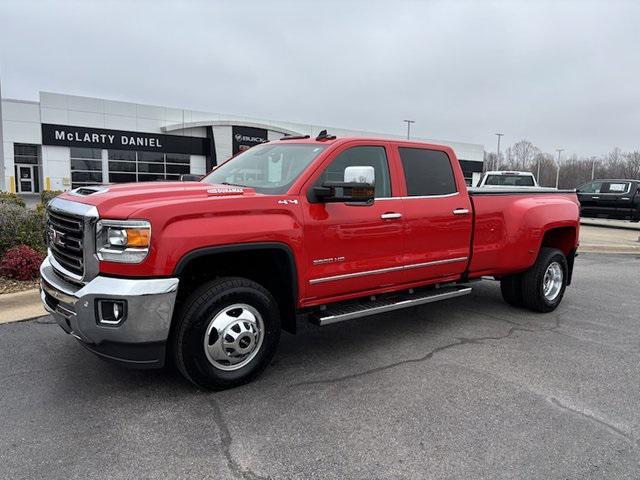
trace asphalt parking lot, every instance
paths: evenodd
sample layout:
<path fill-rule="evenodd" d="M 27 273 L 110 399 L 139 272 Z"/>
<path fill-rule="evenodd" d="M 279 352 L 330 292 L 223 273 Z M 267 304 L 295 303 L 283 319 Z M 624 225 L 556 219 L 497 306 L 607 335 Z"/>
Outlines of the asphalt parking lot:
<path fill-rule="evenodd" d="M 502 302 L 497 282 L 481 282 L 468 297 L 325 327 L 303 325 L 298 336 L 285 335 L 273 364 L 257 382 L 222 393 L 199 392 L 173 372 L 145 372 L 124 370 L 104 363 L 85 351 L 47 318 L 0 326 L 0 478 L 74 478 L 229 478 L 408 479 L 419 478 L 636 479 L 640 472 L 640 256 L 583 254 L 577 260 L 574 282 L 557 312 L 543 315 L 515 309 Z"/>

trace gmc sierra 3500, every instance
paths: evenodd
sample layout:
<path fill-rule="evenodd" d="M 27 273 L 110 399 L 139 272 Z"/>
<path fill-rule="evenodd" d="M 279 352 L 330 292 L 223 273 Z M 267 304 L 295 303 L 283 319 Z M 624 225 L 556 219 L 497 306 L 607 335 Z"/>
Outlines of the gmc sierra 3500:
<path fill-rule="evenodd" d="M 509 304 L 543 313 L 557 308 L 570 282 L 578 240 L 579 206 L 575 193 L 527 188 L 467 190 L 457 157 L 449 147 L 409 141 L 363 138 L 337 138 L 323 132 L 317 137 L 288 137 L 253 147 L 217 167 L 199 182 L 146 183 L 82 187 L 52 199 L 47 208 L 48 255 L 41 267 L 42 301 L 61 327 L 102 358 L 141 368 L 161 367 L 170 358 L 186 378 L 203 388 L 222 389 L 250 381 L 268 365 L 276 350 L 282 329 L 295 334 L 296 322 L 303 317 L 321 325 L 464 295 L 472 291 L 469 282 L 490 276 L 500 280 L 503 297 Z"/>

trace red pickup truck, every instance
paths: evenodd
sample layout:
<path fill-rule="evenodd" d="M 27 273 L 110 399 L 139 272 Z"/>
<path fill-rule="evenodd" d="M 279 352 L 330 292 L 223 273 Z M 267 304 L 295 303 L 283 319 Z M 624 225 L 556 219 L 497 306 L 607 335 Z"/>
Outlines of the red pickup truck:
<path fill-rule="evenodd" d="M 281 331 L 296 332 L 296 322 L 304 318 L 321 325 L 469 294 L 471 282 L 488 276 L 500 280 L 503 297 L 511 305 L 545 313 L 557 308 L 570 281 L 578 242 L 579 206 L 575 193 L 541 189 L 467 189 L 458 159 L 449 147 L 406 141 L 364 138 L 337 138 L 323 132 L 317 138 L 291 137 L 253 147 L 221 165 L 199 182 L 146 183 L 82 187 L 51 200 L 46 211 L 49 254 L 41 268 L 42 302 L 64 330 L 102 358 L 141 368 L 161 367 L 170 358 L 187 379 L 202 387 L 222 390 L 251 380 L 269 364 L 278 344 Z"/>

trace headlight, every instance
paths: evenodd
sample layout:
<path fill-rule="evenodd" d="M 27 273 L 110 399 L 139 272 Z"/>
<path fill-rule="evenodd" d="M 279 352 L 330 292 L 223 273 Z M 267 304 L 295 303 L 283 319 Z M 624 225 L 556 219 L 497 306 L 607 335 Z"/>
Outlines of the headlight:
<path fill-rule="evenodd" d="M 140 263 L 147 256 L 149 249 L 151 233 L 151 227 L 149 222 L 138 220 L 101 220 L 97 222 L 96 233 L 96 252 L 99 259 L 107 261 L 126 263 Z"/>

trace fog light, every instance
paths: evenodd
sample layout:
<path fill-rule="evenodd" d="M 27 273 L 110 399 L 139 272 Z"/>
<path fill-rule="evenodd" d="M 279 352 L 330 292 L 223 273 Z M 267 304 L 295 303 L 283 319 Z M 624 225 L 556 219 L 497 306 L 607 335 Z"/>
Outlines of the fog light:
<path fill-rule="evenodd" d="M 127 305 L 126 301 L 120 300 L 97 300 L 97 315 L 99 324 L 112 325 L 120 325 L 126 318 L 126 309 Z"/>

